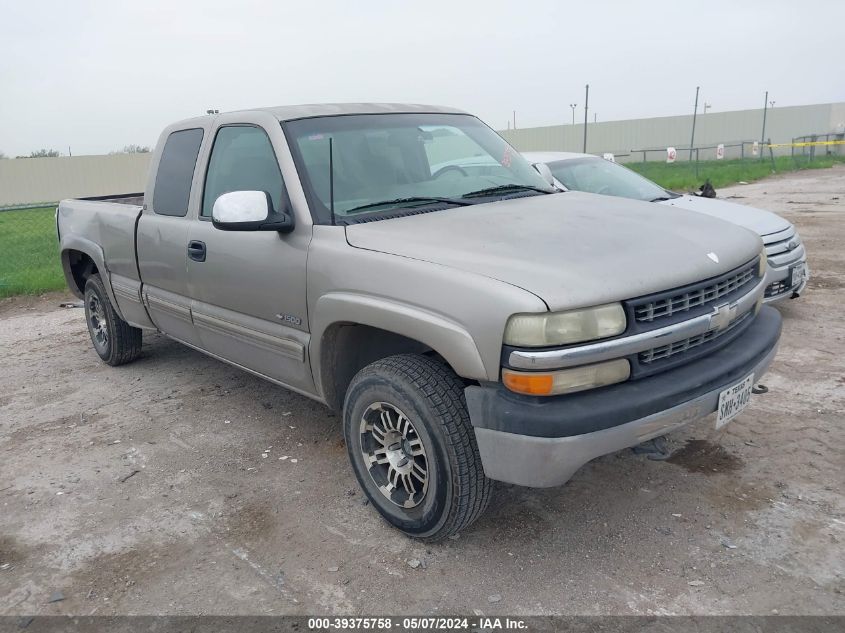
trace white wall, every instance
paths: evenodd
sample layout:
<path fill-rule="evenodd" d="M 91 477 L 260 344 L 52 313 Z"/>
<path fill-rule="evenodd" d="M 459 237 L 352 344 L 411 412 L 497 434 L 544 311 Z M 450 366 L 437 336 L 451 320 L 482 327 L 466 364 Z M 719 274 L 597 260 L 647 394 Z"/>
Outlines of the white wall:
<path fill-rule="evenodd" d="M 587 153 L 612 152 L 616 154 L 627 154 L 633 149 L 663 148 L 671 146 L 676 148 L 689 147 L 693 116 L 688 115 L 608 122 L 588 123 Z M 767 110 L 766 137 L 774 143 L 787 143 L 797 136 L 832 132 L 845 133 L 845 103 L 834 103 L 803 106 L 777 107 Z M 738 111 L 700 114 L 696 117 L 695 147 L 703 147 L 732 142 L 761 140 L 763 109 Z M 501 131 L 499 132 L 520 151 L 555 150 L 581 152 L 583 145 L 583 123 L 573 125 L 562 125 Z M 655 153 L 648 155 L 648 160 L 663 160 L 666 156 Z M 738 157 L 739 149 L 726 151 L 727 158 Z M 701 151 L 701 158 L 715 158 L 712 151 Z M 570 112 L 564 103 L 561 114 L 562 119 Z M 679 152 L 679 159 L 687 159 L 688 152 Z M 642 161 L 642 153 L 629 159 Z"/>
<path fill-rule="evenodd" d="M 52 203 L 65 198 L 108 195 L 113 194 L 142 192 L 145 188 L 151 153 L 41 158 L 11 159 L 0 160 L 0 207 L 43 202 Z"/>

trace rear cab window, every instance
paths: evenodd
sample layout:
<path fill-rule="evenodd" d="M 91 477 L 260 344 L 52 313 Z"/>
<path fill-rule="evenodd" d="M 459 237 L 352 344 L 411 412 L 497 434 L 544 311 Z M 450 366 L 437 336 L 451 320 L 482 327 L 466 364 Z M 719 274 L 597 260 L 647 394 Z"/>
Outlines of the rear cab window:
<path fill-rule="evenodd" d="M 183 217 L 187 214 L 193 176 L 204 132 L 201 128 L 175 131 L 169 135 L 161 155 L 155 180 L 152 209 L 156 214 Z"/>

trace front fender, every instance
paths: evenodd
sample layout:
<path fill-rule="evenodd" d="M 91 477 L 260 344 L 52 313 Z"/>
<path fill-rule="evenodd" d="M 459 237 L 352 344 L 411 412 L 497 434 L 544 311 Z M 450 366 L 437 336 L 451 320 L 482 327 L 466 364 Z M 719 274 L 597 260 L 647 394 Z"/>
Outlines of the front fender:
<path fill-rule="evenodd" d="M 322 296 L 317 300 L 312 332 L 310 351 L 312 367 L 319 367 L 323 335 L 330 326 L 340 323 L 351 323 L 370 326 L 404 336 L 422 343 L 442 356 L 459 376 L 471 379 L 490 380 L 475 342 L 467 330 L 458 323 L 439 314 L 414 306 L 380 297 L 346 292 L 333 292 Z M 315 371 L 315 377 L 319 375 L 319 371 Z"/>

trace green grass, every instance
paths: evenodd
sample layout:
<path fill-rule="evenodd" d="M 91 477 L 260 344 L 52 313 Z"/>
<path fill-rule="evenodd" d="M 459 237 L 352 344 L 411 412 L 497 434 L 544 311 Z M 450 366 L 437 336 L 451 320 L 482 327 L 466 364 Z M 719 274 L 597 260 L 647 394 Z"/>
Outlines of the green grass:
<path fill-rule="evenodd" d="M 0 298 L 22 294 L 31 294 L 65 288 L 65 280 L 60 264 L 54 218 L 55 206 L 42 208 L 0 212 Z"/>
<path fill-rule="evenodd" d="M 735 184 L 741 181 L 750 182 L 764 178 L 772 174 L 807 169 L 826 168 L 838 163 L 845 163 L 845 156 L 825 156 L 817 157 L 811 162 L 799 157 L 782 156 L 775 158 L 774 170 L 770 157 L 763 160 L 755 159 L 715 161 L 699 161 L 697 176 L 695 163 L 685 162 L 668 163 L 662 162 L 650 162 L 626 163 L 625 166 L 656 182 L 664 188 L 681 192 L 697 190 L 708 178 L 716 189 Z"/>

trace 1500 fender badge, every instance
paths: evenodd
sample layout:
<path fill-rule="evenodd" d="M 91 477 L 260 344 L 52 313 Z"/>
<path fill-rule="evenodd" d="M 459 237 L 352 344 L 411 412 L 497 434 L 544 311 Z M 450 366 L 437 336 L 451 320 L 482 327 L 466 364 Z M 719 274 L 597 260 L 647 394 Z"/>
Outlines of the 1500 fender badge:
<path fill-rule="evenodd" d="M 301 318 L 294 315 L 284 314 L 280 314 L 275 315 L 278 319 L 286 323 L 296 326 L 300 326 L 302 322 Z"/>

